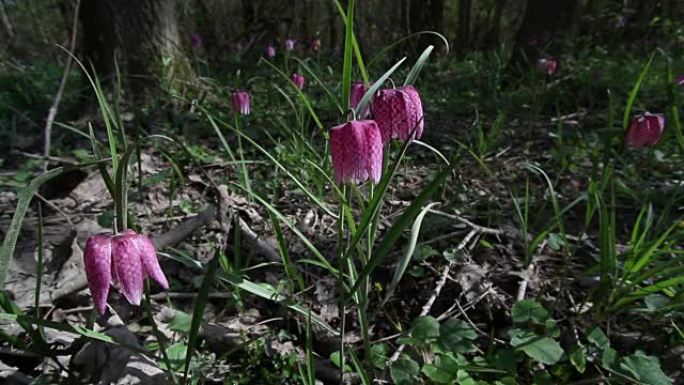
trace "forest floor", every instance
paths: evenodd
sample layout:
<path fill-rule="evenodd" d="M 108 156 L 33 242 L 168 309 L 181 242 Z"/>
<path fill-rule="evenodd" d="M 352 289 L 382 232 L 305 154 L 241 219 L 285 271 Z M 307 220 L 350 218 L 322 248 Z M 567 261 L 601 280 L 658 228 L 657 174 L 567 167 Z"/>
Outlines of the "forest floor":
<path fill-rule="evenodd" d="M 676 383 L 684 382 L 684 340 L 679 287 L 646 293 L 627 307 L 613 308 L 619 298 L 601 298 L 601 264 L 607 254 L 605 222 L 611 218 L 614 246 L 621 262 L 636 248 L 634 235 L 650 220 L 645 244 L 653 246 L 662 234 L 673 236 L 665 260 L 681 256 L 672 225 L 682 216 L 682 153 L 669 126 L 662 144 L 654 149 L 627 151 L 621 147 L 622 113 L 626 97 L 644 62 L 634 57 L 620 75 L 611 74 L 597 82 L 595 68 L 572 65 L 549 79 L 533 72 L 524 86 L 518 73 L 493 82 L 493 74 L 472 64 L 443 62 L 427 69 L 418 85 L 424 97 L 426 129 L 422 141 L 436 148 L 452 163 L 453 173 L 434 196 L 417 233 L 408 227 L 369 282 L 370 335 L 378 358 L 376 377 L 396 381 L 402 374 L 385 369 L 387 362 L 415 360 L 423 365 L 421 381 L 439 383 L 439 377 L 427 369 L 443 351 L 420 340 L 416 319 L 440 322 L 459 319 L 467 330 L 456 342 L 464 344 L 462 369 L 482 383 L 571 383 L 588 378 L 619 383 L 663 383 L 642 376 L 656 356 L 663 373 Z M 96 167 L 75 170 L 44 185 L 25 218 L 4 289 L 19 311 L 61 324 L 62 329 L 40 328 L 48 345 L 41 355 L 0 347 L 0 372 L 23 384 L 35 379 L 73 381 L 90 377 L 122 383 L 168 383 L 155 329 L 163 336 L 172 371 L 183 372 L 193 311 L 205 272 L 202 267 L 219 251 L 225 256 L 224 275 L 210 289 L 190 371 L 204 383 L 299 383 L 300 365 L 307 357 L 307 317 L 288 308 L 291 302 L 310 310 L 316 320 L 340 331 L 339 282 L 328 270 L 302 261 L 313 258 L 305 237 L 334 266 L 338 239 L 337 220 L 312 202 L 284 171 L 289 170 L 335 213 L 339 204 L 332 188 L 305 160 L 330 164 L 304 147 L 325 148 L 324 138 L 313 129 L 308 145 L 281 129 L 273 115 L 314 128 L 304 108 L 296 105 L 294 114 L 275 107 L 266 85 L 253 91 L 256 114 L 245 123 L 245 132 L 268 150 L 284 167 L 276 167 L 264 154 L 242 142 L 252 190 L 283 215 L 276 229 L 272 211 L 241 187 L 242 170 L 203 115 L 166 104 L 140 117 L 126 104 L 124 122 L 129 133 L 138 125 L 151 134 L 170 136 L 145 141 L 130 168 L 129 210 L 140 227 L 165 246 L 159 250 L 161 263 L 172 287 L 166 292 L 152 284 L 150 296 L 155 328 L 144 309 L 129 305 L 115 289 L 110 294 L 110 312 L 96 321 L 84 273 L 82 248 L 88 236 L 111 229 L 115 206 Z M 383 203 L 378 229 L 381 238 L 444 166 L 444 161 L 426 147 L 412 144 L 393 178 Z M 511 332 L 522 328 L 511 310 L 522 299 L 534 300 L 549 312 L 533 332 L 559 342 L 566 355 L 552 363 L 515 345 Z M 15 132 L 13 143 L 26 143 L 4 159 L 2 179 L 16 187 L 37 174 L 34 154 L 40 153 L 41 131 Z M 330 383 L 338 382 L 339 339 L 314 322 L 311 342 L 317 379 Z M 64 133 L 55 152 L 54 167 L 80 163 L 90 149 L 89 139 Z M 659 94 L 663 75 L 651 75 L 641 89 L 638 108 L 668 107 L 665 96 Z M 17 189 L 0 190 L 0 229 L 7 230 L 18 203 Z M 361 352 L 362 333 L 357 313 L 351 308 L 345 310 L 346 343 Z M 149 353 L 141 354 L 117 345 L 104 344 L 64 325 L 96 329 Z M 22 323 L 5 322 L 2 330 L 7 339 L 30 340 Z M 392 296 L 383 301 L 407 249 L 412 259 Z M 303 290 L 296 288 L 283 261 L 283 243 L 303 280 Z M 229 101 L 218 93 L 208 102 L 217 114 L 227 114 Z M 68 123 L 85 131 L 85 120 L 101 129 L 102 119 L 95 113 Z M 259 296 L 229 278 L 239 276 L 272 294 Z M 610 346 L 591 348 L 596 325 L 608 336 Z M 325 102 L 319 103 L 326 126 L 337 124 Z M 614 372 L 606 361 L 611 348 L 622 358 Z M 514 347 L 527 353 L 502 364 Z M 582 346 L 586 364 L 580 366 L 574 346 Z M 226 135 L 230 148 L 239 148 L 236 135 Z M 41 241 L 45 255 L 41 265 L 35 257 Z M 606 100 L 606 89 L 614 90 L 615 100 Z M 609 200 L 605 205 L 596 202 L 597 195 Z M 613 182 L 599 188 L 608 174 Z M 663 70 L 655 64 L 650 74 Z M 284 225 L 288 221 L 300 234 Z"/>

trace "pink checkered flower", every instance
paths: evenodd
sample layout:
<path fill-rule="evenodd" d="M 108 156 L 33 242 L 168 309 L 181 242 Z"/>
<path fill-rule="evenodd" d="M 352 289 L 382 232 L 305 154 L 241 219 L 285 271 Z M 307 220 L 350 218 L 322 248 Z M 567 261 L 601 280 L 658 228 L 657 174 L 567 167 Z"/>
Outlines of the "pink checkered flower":
<path fill-rule="evenodd" d="M 244 91 L 234 91 L 231 96 L 231 104 L 233 112 L 237 114 L 238 113 L 244 115 L 250 115 L 250 96 L 248 92 Z"/>
<path fill-rule="evenodd" d="M 276 56 L 276 49 L 274 45 L 270 44 L 266 47 L 265 51 L 266 55 L 270 58 L 272 58 Z"/>
<path fill-rule="evenodd" d="M 383 145 L 379 128 L 374 120 L 353 120 L 337 126 L 330 129 L 330 138 L 331 156 L 335 175 L 337 183 L 362 183 L 370 179 L 373 183 L 377 184 L 381 178 L 383 158 Z"/>
<path fill-rule="evenodd" d="M 634 116 L 631 121 L 628 130 L 625 140 L 626 145 L 630 147 L 636 148 L 652 146 L 656 144 L 661 140 L 665 127 L 665 116 L 662 114 L 652 114 L 647 112 L 642 115 Z"/>
<path fill-rule="evenodd" d="M 106 234 L 100 234 L 89 237 L 84 248 L 84 261 L 87 279 L 96 309 L 100 314 L 104 314 L 110 286 L 112 283 L 118 286 L 120 291 L 129 303 L 139 306 L 142 296 L 144 279 L 150 277 L 166 289 L 170 286 L 158 262 L 156 251 L 150 238 L 142 234 L 138 234 L 131 230 L 126 230 L 120 234 L 113 236 Z"/>
<path fill-rule="evenodd" d="M 304 76 L 301 74 L 297 73 L 293 73 L 291 77 L 292 82 L 294 83 L 296 87 L 300 90 L 304 88 L 305 80 Z"/>
<path fill-rule="evenodd" d="M 321 40 L 318 38 L 313 38 L 311 41 L 310 46 L 313 51 L 319 51 L 321 46 Z"/>
<path fill-rule="evenodd" d="M 364 95 L 368 91 L 368 87 L 362 82 L 353 82 L 351 86 L 349 98 L 349 107 L 356 109 Z M 357 112 L 357 118 L 362 119 L 368 116 L 370 112 L 370 103 L 368 103 L 362 112 Z"/>
<path fill-rule="evenodd" d="M 684 86 L 684 75 L 680 75 L 675 78 L 675 84 L 679 86 Z"/>
<path fill-rule="evenodd" d="M 537 64 L 537 68 L 543 73 L 549 76 L 550 76 L 556 73 L 559 64 L 557 60 L 549 58 L 542 58 L 538 60 Z"/>
<path fill-rule="evenodd" d="M 296 40 L 292 39 L 293 38 L 289 38 L 285 40 L 285 47 L 286 51 L 290 51 L 294 50 L 296 44 Z"/>
<path fill-rule="evenodd" d="M 201 35 L 198 33 L 194 33 L 191 37 L 191 44 L 194 49 L 198 49 L 202 47 L 202 43 L 203 44 Z"/>
<path fill-rule="evenodd" d="M 409 85 L 394 89 L 386 89 L 379 91 L 373 100 L 373 114 L 382 135 L 383 143 L 387 143 L 392 139 L 398 139 L 405 141 L 412 139 L 412 135 L 415 131 L 415 139 L 419 139 L 422 135 L 424 127 L 424 120 L 422 104 L 420 97 L 417 91 L 414 87 Z"/>

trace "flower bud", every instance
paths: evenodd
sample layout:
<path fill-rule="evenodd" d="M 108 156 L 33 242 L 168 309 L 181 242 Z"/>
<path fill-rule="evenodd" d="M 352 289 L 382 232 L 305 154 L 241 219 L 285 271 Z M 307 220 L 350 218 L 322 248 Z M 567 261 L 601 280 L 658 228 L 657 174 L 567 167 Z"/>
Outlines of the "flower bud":
<path fill-rule="evenodd" d="M 292 82 L 294 83 L 296 87 L 300 90 L 304 88 L 305 80 L 304 76 L 301 74 L 297 73 L 293 73 L 291 77 Z"/>

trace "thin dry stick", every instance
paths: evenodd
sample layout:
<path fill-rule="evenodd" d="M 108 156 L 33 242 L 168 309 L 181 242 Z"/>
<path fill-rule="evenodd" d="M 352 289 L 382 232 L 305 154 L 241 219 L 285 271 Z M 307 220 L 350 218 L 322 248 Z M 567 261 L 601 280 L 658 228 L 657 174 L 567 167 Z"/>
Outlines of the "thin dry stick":
<path fill-rule="evenodd" d="M 458 215 L 452 214 L 447 213 L 442 211 L 433 209 L 429 209 L 428 212 L 432 213 L 462 222 L 473 229 L 485 234 L 500 235 L 504 233 L 504 231 L 496 229 L 486 227 L 478 225 L 463 217 Z"/>
<path fill-rule="evenodd" d="M 73 61 L 73 54 L 75 50 L 77 33 L 78 17 L 80 6 L 80 0 L 76 0 L 73 23 L 71 33 L 69 48 L 70 55 L 68 55 L 66 65 L 56 94 L 47 116 L 44 131 L 44 158 L 43 170 L 46 172 L 50 162 L 51 136 L 52 126 L 54 122 L 63 94 L 66 85 Z"/>
<path fill-rule="evenodd" d="M 9 39 L 13 39 L 15 34 L 14 29 L 7 14 L 5 10 L 4 5 L 2 0 L 0 0 L 0 20 L 2 23 L 9 38 Z"/>
<path fill-rule="evenodd" d="M 454 262 L 450 262 L 443 268 L 441 276 L 431 296 L 421 310 L 420 316 L 426 316 L 430 311 L 433 305 L 440 293 L 446 283 L 450 271 Z M 457 250 L 462 250 L 472 239 L 479 232 L 478 229 L 472 229 L 457 246 Z M 398 348 L 389 359 L 388 364 L 389 365 L 396 361 L 405 348 L 406 345 L 402 344 Z"/>

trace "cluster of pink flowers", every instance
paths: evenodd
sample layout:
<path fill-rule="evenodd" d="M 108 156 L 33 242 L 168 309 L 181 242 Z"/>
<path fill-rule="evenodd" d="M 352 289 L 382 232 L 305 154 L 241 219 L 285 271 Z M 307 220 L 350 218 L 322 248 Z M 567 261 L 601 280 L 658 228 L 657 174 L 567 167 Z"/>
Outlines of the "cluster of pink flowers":
<path fill-rule="evenodd" d="M 84 253 L 84 261 L 86 273 L 91 293 L 96 310 L 101 314 L 105 313 L 108 294 L 111 284 L 117 285 L 128 302 L 139 307 L 142 298 L 144 278 L 150 277 L 166 289 L 170 286 L 158 262 L 156 251 L 153 243 L 146 235 L 138 234 L 131 230 L 127 230 L 117 235 L 101 234 L 90 236 L 86 242 Z"/>
<path fill-rule="evenodd" d="M 370 179 L 373 183 L 378 183 L 381 178 L 384 146 L 392 139 L 398 139 L 404 141 L 420 138 L 424 128 L 422 102 L 416 89 L 412 86 L 404 86 L 399 88 L 385 89 L 381 90 L 373 97 L 371 111 L 366 108 L 359 113 L 359 117 L 366 120 L 352 120 L 330 129 L 330 141 L 331 155 L 336 181 L 340 183 L 362 183 Z M 350 97 L 350 107 L 355 109 L 368 89 L 363 83 L 354 83 L 351 88 Z M 366 119 L 372 110 L 373 120 Z"/>

